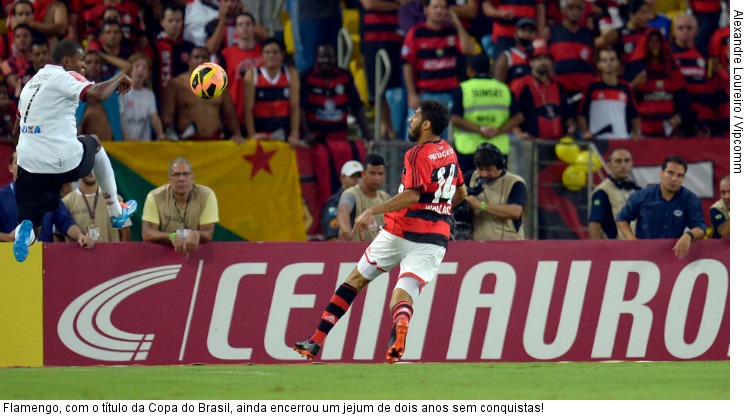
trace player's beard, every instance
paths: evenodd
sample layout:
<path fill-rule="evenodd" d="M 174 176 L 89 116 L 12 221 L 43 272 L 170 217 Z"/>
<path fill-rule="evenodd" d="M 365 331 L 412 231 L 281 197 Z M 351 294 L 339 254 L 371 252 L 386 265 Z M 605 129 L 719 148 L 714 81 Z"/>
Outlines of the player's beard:
<path fill-rule="evenodd" d="M 421 125 L 420 123 L 415 127 L 409 128 L 408 137 L 409 140 L 413 142 L 418 142 L 419 139 L 421 135 Z"/>

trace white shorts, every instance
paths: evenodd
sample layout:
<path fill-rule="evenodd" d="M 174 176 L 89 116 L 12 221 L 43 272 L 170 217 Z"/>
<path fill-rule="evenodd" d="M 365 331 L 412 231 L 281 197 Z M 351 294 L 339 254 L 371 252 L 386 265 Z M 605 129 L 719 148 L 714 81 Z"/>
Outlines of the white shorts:
<path fill-rule="evenodd" d="M 436 278 L 442 261 L 446 251 L 444 247 L 438 245 L 412 242 L 389 233 L 382 229 L 367 248 L 357 264 L 357 268 L 365 279 L 372 280 L 381 274 L 389 271 L 400 264 L 399 282 L 404 278 L 414 278 L 419 284 L 419 289 Z"/>

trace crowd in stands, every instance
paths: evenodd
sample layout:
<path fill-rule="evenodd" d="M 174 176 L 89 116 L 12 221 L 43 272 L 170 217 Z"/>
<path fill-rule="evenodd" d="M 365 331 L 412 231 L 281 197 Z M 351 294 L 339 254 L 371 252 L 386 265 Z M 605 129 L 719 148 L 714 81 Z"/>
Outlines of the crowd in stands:
<path fill-rule="evenodd" d="M 59 39 L 72 38 L 85 47 L 86 78 L 99 82 L 125 71 L 134 81 L 133 91 L 124 97 L 116 95 L 101 104 L 81 105 L 77 113 L 80 132 L 95 134 L 103 140 L 232 140 L 239 143 L 246 138 L 285 140 L 293 146 L 317 147 L 324 201 L 340 188 L 341 166 L 348 160 L 365 161 L 365 142 L 408 138 L 406 118 L 424 98 L 436 98 L 463 112 L 459 84 L 475 76 L 503 81 L 515 99 L 514 113 L 522 113 L 521 124 L 500 135 L 516 140 L 531 138 L 640 139 L 646 137 L 729 137 L 729 52 L 728 1 L 714 0 L 64 0 L 2 0 L 3 34 L 0 38 L 0 141 L 9 142 L 21 89 L 41 67 L 51 62 L 51 52 Z M 224 66 L 230 80 L 227 91 L 217 100 L 201 100 L 189 92 L 189 75 L 196 66 L 209 60 Z M 336 39 L 342 26 L 354 33 L 354 71 L 337 67 Z M 392 66 L 385 92 L 375 92 L 375 57 L 379 50 L 387 51 Z M 374 139 L 367 121 L 377 98 L 381 98 L 380 137 Z M 468 56 L 487 56 L 488 73 L 468 72 Z M 348 117 L 356 119 L 359 132 L 349 132 Z"/>

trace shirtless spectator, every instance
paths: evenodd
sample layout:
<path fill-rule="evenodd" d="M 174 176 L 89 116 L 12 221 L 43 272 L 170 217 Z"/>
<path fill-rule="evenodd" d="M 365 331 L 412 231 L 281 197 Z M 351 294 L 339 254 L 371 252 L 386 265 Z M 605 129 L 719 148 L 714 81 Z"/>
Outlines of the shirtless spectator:
<path fill-rule="evenodd" d="M 123 141 L 123 133 L 121 125 L 119 103 L 119 95 L 115 93 L 110 97 L 102 102 L 96 103 L 90 103 L 81 101 L 77 110 L 78 134 L 93 134 L 98 136 L 99 140 L 106 141 Z M 93 51 L 89 51 L 84 55 L 85 73 L 86 78 L 97 83 L 103 81 L 101 77 L 102 60 L 99 54 Z"/>
<path fill-rule="evenodd" d="M 163 123 L 166 128 L 166 137 L 171 139 L 218 140 L 222 138 L 223 125 L 222 121 L 226 120 L 230 131 L 232 135 L 231 139 L 240 144 L 244 139 L 240 134 L 240 128 L 234 106 L 227 89 L 220 97 L 209 100 L 202 99 L 193 94 L 190 85 L 190 76 L 193 70 L 199 65 L 209 61 L 209 51 L 204 47 L 195 47 L 190 54 L 188 71 L 172 79 L 167 85 L 165 97 L 163 98 L 162 117 Z"/>

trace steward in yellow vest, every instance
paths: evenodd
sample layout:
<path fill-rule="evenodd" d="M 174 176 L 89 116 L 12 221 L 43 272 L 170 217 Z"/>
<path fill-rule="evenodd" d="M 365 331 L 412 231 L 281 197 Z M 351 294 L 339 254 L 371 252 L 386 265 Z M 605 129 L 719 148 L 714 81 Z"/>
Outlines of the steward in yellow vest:
<path fill-rule="evenodd" d="M 461 83 L 459 89 L 455 91 L 451 122 L 455 128 L 454 143 L 461 169 L 464 174 L 474 169 L 473 156 L 478 146 L 482 143 L 487 142 L 499 148 L 504 155 L 508 155 L 510 150 L 510 142 L 509 133 L 523 122 L 523 116 L 519 109 L 518 104 L 513 94 L 507 85 L 488 76 L 490 63 L 486 55 L 468 56 L 468 74 L 470 79 Z"/>

